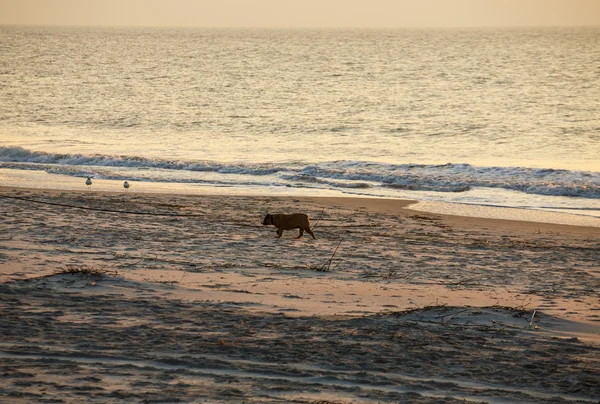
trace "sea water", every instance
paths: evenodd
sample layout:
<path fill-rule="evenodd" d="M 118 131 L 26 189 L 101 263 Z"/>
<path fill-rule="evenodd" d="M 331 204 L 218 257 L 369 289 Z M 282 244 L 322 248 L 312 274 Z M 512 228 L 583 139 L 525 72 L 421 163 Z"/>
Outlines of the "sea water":
<path fill-rule="evenodd" d="M 552 211 L 564 216 L 557 221 L 600 225 L 600 28 L 357 30 L 83 28 L 0 26 L 0 185 L 85 189 L 85 177 L 93 177 L 93 189 L 124 191 L 120 185 L 127 179 L 132 186 L 128 192 L 152 191 L 365 196 L 421 200 L 426 209 L 462 212 L 464 206 L 520 208 L 530 212 Z"/>

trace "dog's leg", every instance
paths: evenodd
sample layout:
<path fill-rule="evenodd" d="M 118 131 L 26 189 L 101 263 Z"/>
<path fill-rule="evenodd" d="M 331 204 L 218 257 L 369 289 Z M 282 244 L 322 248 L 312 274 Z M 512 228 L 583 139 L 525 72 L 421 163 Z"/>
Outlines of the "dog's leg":
<path fill-rule="evenodd" d="M 317 239 L 316 238 L 313 232 L 311 231 L 313 230 L 307 229 L 307 232 L 311 235 L 313 239 Z"/>
<path fill-rule="evenodd" d="M 277 236 L 278 234 L 277 238 L 281 238 L 282 237 L 283 229 L 278 229 L 277 232 Z"/>
<path fill-rule="evenodd" d="M 303 228 L 299 228 L 299 236 L 297 237 L 298 239 L 302 237 L 304 233 L 304 229 Z"/>

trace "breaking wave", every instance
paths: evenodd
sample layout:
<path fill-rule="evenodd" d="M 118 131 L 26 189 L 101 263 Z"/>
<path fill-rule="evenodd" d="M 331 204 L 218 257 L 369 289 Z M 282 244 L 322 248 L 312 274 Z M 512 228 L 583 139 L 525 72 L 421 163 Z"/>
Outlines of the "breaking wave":
<path fill-rule="evenodd" d="M 131 170 L 135 170 L 140 180 L 170 182 L 207 182 L 243 186 L 261 184 L 300 187 L 316 187 L 355 190 L 381 188 L 405 190 L 463 193 L 478 187 L 495 188 L 518 191 L 530 194 L 600 199 L 600 172 L 518 167 L 479 167 L 468 164 L 447 163 L 442 165 L 424 164 L 390 164 L 355 161 L 339 161 L 307 165 L 278 163 L 228 164 L 213 162 L 183 161 L 127 156 L 63 154 L 32 151 L 19 147 L 0 147 L 0 167 L 7 168 L 44 170 L 50 173 L 78 176 L 93 175 L 97 177 L 115 179 L 131 178 Z M 216 174 L 205 178 L 193 177 L 193 173 Z M 169 170 L 168 175 L 157 175 L 158 170 Z"/>
<path fill-rule="evenodd" d="M 282 170 L 282 168 L 267 164 L 245 165 L 225 165 L 209 162 L 191 162 L 172 160 L 147 158 L 134 156 L 90 155 L 76 154 L 51 153 L 36 151 L 32 151 L 19 147 L 0 147 L 0 162 L 11 163 L 22 163 L 51 164 L 65 166 L 95 166 L 133 168 L 148 168 L 204 172 L 211 172 L 260 175 L 269 175 Z"/>

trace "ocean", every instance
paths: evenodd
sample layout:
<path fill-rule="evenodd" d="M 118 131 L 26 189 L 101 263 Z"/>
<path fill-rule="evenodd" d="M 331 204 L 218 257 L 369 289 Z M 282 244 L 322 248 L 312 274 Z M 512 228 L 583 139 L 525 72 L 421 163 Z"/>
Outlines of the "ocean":
<path fill-rule="evenodd" d="M 131 184 L 130 192 L 156 192 L 362 196 L 419 200 L 418 208 L 428 211 L 600 226 L 600 28 L 349 30 L 92 28 L 0 26 L 0 185 L 84 190 L 86 177 L 93 177 L 92 190 L 123 191 L 123 180 Z"/>

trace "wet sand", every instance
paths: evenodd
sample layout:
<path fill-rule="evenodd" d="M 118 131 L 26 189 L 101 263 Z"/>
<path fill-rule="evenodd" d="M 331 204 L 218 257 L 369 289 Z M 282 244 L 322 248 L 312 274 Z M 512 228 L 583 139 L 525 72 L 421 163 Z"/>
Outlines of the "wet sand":
<path fill-rule="evenodd" d="M 438 215 L 407 209 L 411 201 L 353 198 L 216 196 L 83 192 L 0 188 L 0 391 L 0 402 L 257 402 L 340 403 L 363 402 L 450 403 L 458 402 L 523 403 L 600 402 L 600 228 Z M 259 225 L 267 210 L 272 213 L 304 212 L 310 215 L 317 240 L 289 231 L 277 240 L 274 228 Z"/>

